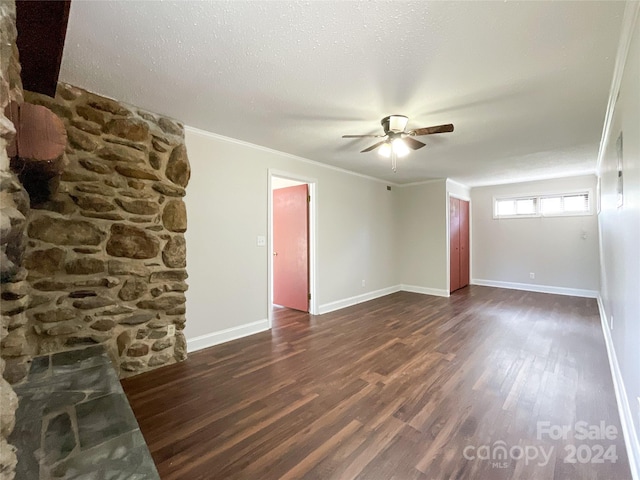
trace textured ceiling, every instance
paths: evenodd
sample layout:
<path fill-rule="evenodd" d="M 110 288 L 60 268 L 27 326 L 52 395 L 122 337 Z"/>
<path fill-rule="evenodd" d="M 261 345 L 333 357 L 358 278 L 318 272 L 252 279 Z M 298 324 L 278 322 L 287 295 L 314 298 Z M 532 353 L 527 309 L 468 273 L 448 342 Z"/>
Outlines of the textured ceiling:
<path fill-rule="evenodd" d="M 181 120 L 190 126 L 397 183 L 415 182 L 437 177 L 449 177 L 471 186 L 594 172 L 625 3 L 613 1 L 591 2 L 362 2 L 338 1 L 93 2 L 72 1 L 60 80 Z M 428 146 L 399 161 L 397 174 L 376 152 L 358 153 L 375 139 L 341 139 L 342 134 L 381 133 L 380 119 L 392 113 L 410 116 L 408 129 L 447 123 L 456 125 L 453 133 L 421 137 Z"/>

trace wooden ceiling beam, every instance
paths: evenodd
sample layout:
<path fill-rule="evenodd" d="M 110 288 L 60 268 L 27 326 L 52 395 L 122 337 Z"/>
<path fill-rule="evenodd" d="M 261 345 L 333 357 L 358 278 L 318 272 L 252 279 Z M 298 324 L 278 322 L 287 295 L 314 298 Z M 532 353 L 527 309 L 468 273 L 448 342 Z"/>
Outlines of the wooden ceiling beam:
<path fill-rule="evenodd" d="M 71 0 L 58 1 L 26 0 L 18 0 L 16 4 L 16 25 L 18 34 L 17 41 L 22 69 L 21 75 L 24 89 L 54 97 L 59 74 L 65 40 Z"/>

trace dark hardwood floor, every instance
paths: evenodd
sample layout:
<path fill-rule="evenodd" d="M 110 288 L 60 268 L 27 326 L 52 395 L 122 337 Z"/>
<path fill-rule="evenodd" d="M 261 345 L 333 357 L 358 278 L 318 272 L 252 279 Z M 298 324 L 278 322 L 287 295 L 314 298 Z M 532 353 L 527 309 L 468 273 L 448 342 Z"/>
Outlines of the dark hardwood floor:
<path fill-rule="evenodd" d="M 121 381 L 163 479 L 400 479 L 618 479 L 631 479 L 596 302 L 589 299 L 471 286 L 444 298 L 402 292 L 318 317 L 284 309 L 276 311 L 273 330 L 190 354 L 189 360 Z M 594 438 L 581 439 L 586 431 Z M 609 431 L 598 432 L 603 424 Z"/>

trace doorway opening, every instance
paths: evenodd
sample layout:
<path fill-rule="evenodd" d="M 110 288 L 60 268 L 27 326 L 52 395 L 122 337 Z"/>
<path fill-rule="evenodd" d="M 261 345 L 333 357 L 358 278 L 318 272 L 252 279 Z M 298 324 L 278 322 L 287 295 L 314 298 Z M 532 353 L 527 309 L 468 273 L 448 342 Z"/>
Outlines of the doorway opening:
<path fill-rule="evenodd" d="M 316 213 L 315 208 L 316 180 L 281 171 L 269 170 L 268 195 L 269 193 L 268 236 L 269 259 L 268 264 L 268 312 L 270 328 L 272 326 L 274 306 L 290 308 L 316 314 L 317 306 L 315 291 L 316 264 L 315 260 L 316 246 Z"/>

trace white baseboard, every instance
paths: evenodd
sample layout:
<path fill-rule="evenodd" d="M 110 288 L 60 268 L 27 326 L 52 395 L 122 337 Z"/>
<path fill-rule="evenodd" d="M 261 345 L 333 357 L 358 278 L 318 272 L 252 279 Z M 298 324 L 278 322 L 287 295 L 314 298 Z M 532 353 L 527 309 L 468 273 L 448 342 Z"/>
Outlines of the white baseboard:
<path fill-rule="evenodd" d="M 400 290 L 415 293 L 444 297 L 450 297 L 450 291 L 443 289 L 438 289 L 402 284 L 400 286 Z"/>
<path fill-rule="evenodd" d="M 269 323 L 268 318 L 250 323 L 211 333 L 189 339 L 187 339 L 187 352 L 192 352 L 230 341 L 243 337 L 264 331 L 269 330 Z"/>
<path fill-rule="evenodd" d="M 393 286 L 347 298 L 321 305 L 317 308 L 320 315 L 358 304 L 397 292 L 401 290 L 400 285 Z"/>
<path fill-rule="evenodd" d="M 633 480 L 640 480 L 640 440 L 636 431 L 632 413 L 616 354 L 608 321 L 608 316 L 601 297 L 599 294 L 597 298 L 601 321 L 601 324 L 604 335 L 614 387 L 626 448 Z"/>
<path fill-rule="evenodd" d="M 545 293 L 573 296 L 591 298 L 598 298 L 599 292 L 595 290 L 580 289 L 542 285 L 489 280 L 479 279 L 472 279 L 470 284 L 475 285 L 486 286 L 527 291 Z"/>
<path fill-rule="evenodd" d="M 270 329 L 268 318 L 254 322 L 211 333 L 188 339 L 187 340 L 187 350 L 189 353 L 230 341 Z M 403 290 L 418 293 L 440 296 L 449 296 L 448 291 L 405 285 L 396 285 L 389 287 L 332 302 L 319 306 L 319 315 L 362 303 L 371 300 Z"/>

